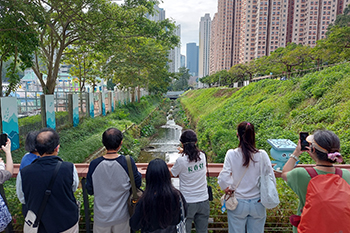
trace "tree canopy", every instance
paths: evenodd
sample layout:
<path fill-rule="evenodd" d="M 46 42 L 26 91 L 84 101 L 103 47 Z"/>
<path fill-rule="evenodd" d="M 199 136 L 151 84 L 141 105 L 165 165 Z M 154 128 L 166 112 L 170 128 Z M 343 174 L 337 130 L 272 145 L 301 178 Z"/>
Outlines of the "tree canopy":
<path fill-rule="evenodd" d="M 59 69 L 64 57 L 71 61 L 72 69 L 80 70 L 80 65 L 72 63 L 73 57 L 69 58 L 69 54 L 82 54 L 80 50 L 84 48 L 89 48 L 89 55 L 100 54 L 104 57 L 105 64 L 99 63 L 100 78 L 117 82 L 123 87 L 130 87 L 139 86 L 146 83 L 144 78 L 150 78 L 149 74 L 156 71 L 156 67 L 163 75 L 167 60 L 167 50 L 179 44 L 179 38 L 173 34 L 176 25 L 169 19 L 157 22 L 147 19 L 145 15 L 154 13 L 154 5 L 157 1 L 139 0 L 126 0 L 122 6 L 107 0 L 30 0 L 26 1 L 12 0 L 1 0 L 0 8 L 3 12 L 0 25 L 0 31 L 4 31 L 9 33 L 18 32 L 22 35 L 28 35 L 28 31 L 32 32 L 40 49 L 32 50 L 30 54 L 34 53 L 33 60 L 29 59 L 29 64 L 39 79 L 44 93 L 49 94 L 54 93 Z M 4 27 L 6 19 L 10 17 L 8 9 L 12 9 L 17 14 L 21 15 L 24 19 L 24 26 L 12 25 Z M 85 74 L 92 73 L 93 67 L 85 67 Z M 25 28 L 27 32 L 22 32 Z"/>

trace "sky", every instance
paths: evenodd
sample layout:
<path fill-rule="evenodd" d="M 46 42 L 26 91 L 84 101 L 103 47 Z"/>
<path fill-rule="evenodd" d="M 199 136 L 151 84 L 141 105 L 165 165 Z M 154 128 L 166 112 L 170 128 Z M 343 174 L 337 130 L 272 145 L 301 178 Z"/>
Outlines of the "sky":
<path fill-rule="evenodd" d="M 212 20 L 214 15 L 217 11 L 217 4 L 218 0 L 163 0 L 163 3 L 159 3 L 159 7 L 165 9 L 165 17 L 171 19 L 176 22 L 176 25 L 181 24 L 181 54 L 186 55 L 186 43 L 196 42 L 197 45 L 199 45 L 199 26 L 200 18 L 204 16 L 206 12 L 209 13 Z"/>

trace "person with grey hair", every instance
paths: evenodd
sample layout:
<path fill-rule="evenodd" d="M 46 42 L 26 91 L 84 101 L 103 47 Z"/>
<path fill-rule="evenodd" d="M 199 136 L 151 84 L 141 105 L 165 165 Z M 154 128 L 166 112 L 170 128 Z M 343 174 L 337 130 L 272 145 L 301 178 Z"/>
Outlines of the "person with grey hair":
<path fill-rule="evenodd" d="M 316 165 L 313 170 L 318 174 L 312 173 L 310 173 L 316 175 L 337 174 L 342 174 L 342 178 L 350 185 L 350 172 L 346 169 L 335 168 L 333 164 L 336 162 L 341 163 L 343 159 L 340 153 L 340 141 L 337 135 L 328 130 L 318 130 L 313 135 L 309 135 L 306 140 L 309 144 L 306 151 L 315 162 Z M 299 196 L 299 205 L 297 213 L 300 216 L 307 200 L 306 196 L 309 183 L 312 178 L 308 169 L 305 169 L 301 167 L 294 168 L 297 161 L 299 161 L 299 157 L 302 153 L 301 144 L 300 139 L 296 148 L 283 168 L 282 177 L 288 184 L 291 189 Z M 293 232 L 297 233 L 298 231 L 297 227 L 293 226 Z"/>

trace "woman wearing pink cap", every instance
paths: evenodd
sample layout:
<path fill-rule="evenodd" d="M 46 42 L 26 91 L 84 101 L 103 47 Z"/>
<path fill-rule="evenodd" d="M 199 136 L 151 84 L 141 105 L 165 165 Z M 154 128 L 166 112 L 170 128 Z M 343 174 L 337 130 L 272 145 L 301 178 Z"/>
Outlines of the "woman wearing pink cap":
<path fill-rule="evenodd" d="M 310 173 L 314 175 L 339 174 L 340 172 L 342 178 L 350 185 L 350 172 L 345 169 L 337 169 L 332 165 L 336 162 L 342 163 L 343 159 L 340 153 L 340 141 L 337 135 L 335 135 L 332 131 L 324 130 L 317 130 L 314 134 L 307 137 L 306 140 L 309 144 L 306 151 L 315 162 L 316 166 L 308 171 L 307 169 L 301 167 L 295 168 L 295 164 L 299 159 L 299 157 L 302 153 L 300 139 L 295 150 L 283 168 L 282 177 L 299 197 L 299 205 L 297 214 L 301 215 L 303 209 L 306 201 L 306 195 L 311 177 Z M 297 233 L 299 228 L 293 226 L 293 232 Z M 316 216 L 314 217 L 318 218 L 321 216 Z"/>

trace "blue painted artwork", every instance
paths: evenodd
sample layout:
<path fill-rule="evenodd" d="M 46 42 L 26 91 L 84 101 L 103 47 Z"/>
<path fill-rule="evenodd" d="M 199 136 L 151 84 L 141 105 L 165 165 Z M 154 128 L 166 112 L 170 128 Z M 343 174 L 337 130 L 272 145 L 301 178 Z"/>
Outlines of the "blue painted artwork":
<path fill-rule="evenodd" d="M 15 150 L 19 148 L 19 133 L 18 120 L 17 103 L 17 99 L 14 97 L 2 97 L 1 100 L 1 106 L 2 128 L 2 132 L 7 134 L 11 141 L 11 151 Z"/>
<path fill-rule="evenodd" d="M 111 111 L 114 112 L 115 108 L 115 93 L 113 92 L 111 92 L 111 100 L 112 98 L 111 105 Z"/>
<path fill-rule="evenodd" d="M 268 139 L 267 141 L 272 147 L 270 151 L 271 156 L 274 160 L 270 162 L 277 164 L 275 165 L 274 165 L 273 169 L 278 172 L 282 172 L 284 166 L 295 149 L 297 145 L 295 143 L 288 139 Z"/>
<path fill-rule="evenodd" d="M 74 127 L 78 126 L 79 122 L 79 111 L 78 96 L 77 94 L 73 94 L 73 98 L 71 99 L 73 99 L 72 103 L 73 107 L 73 125 Z"/>
<path fill-rule="evenodd" d="M 105 116 L 106 116 L 105 101 L 105 92 L 102 92 L 102 102 L 101 100 L 102 104 L 102 115 Z"/>
<path fill-rule="evenodd" d="M 90 113 L 90 117 L 93 118 L 94 118 L 94 93 L 89 93 L 89 104 L 90 110 L 89 108 Z"/>
<path fill-rule="evenodd" d="M 54 95 L 45 95 L 45 100 L 46 118 L 46 126 L 55 130 L 56 130 L 55 112 L 54 107 Z"/>

